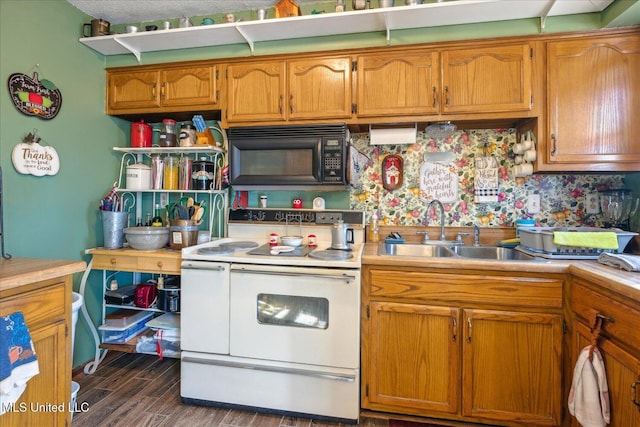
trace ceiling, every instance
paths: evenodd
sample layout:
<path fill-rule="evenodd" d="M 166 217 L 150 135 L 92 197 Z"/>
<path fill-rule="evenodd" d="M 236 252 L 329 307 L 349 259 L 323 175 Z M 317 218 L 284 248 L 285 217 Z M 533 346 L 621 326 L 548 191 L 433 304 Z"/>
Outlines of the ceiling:
<path fill-rule="evenodd" d="M 114 24 L 132 23 L 154 21 L 175 18 L 182 16 L 201 16 L 271 8 L 279 1 L 275 0 L 144 0 L 66 0 L 71 4 L 86 14 L 94 18 L 100 18 Z M 299 4 L 327 3 L 327 0 L 295 0 Z"/>

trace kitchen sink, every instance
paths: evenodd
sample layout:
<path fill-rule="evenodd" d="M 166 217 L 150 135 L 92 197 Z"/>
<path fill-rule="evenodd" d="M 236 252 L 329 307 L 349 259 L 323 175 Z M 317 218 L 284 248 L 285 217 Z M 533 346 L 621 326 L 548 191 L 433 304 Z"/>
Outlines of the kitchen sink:
<path fill-rule="evenodd" d="M 460 257 L 477 259 L 500 260 L 534 260 L 535 257 L 525 254 L 517 250 L 511 248 L 490 246 L 458 246 L 449 248 Z"/>
<path fill-rule="evenodd" d="M 426 257 L 449 258 L 453 257 L 488 260 L 513 261 L 523 261 L 536 260 L 536 258 L 511 248 L 498 247 L 492 246 L 453 246 L 449 247 L 425 244 L 404 244 L 384 243 L 384 242 L 379 245 L 378 255 L 404 256 L 419 257 Z"/>
<path fill-rule="evenodd" d="M 407 256 L 430 257 L 453 257 L 454 253 L 446 247 L 442 246 L 415 244 L 404 244 L 384 243 L 384 242 L 380 244 L 378 254 L 381 255 Z"/>

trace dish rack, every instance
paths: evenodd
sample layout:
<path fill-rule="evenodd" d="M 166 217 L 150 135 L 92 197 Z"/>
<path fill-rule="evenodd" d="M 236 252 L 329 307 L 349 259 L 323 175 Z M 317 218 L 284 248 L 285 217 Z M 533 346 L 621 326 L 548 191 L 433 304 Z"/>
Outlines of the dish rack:
<path fill-rule="evenodd" d="M 566 259 L 597 259 L 601 253 L 622 253 L 629 241 L 639 233 L 625 231 L 615 228 L 606 229 L 593 227 L 524 227 L 519 230 L 520 240 L 520 245 L 516 249 L 528 254 L 545 258 Z M 616 233 L 618 241 L 618 249 L 605 249 L 590 247 L 561 246 L 554 243 L 554 232 L 568 232 L 594 233 L 603 232 L 612 232 Z"/>

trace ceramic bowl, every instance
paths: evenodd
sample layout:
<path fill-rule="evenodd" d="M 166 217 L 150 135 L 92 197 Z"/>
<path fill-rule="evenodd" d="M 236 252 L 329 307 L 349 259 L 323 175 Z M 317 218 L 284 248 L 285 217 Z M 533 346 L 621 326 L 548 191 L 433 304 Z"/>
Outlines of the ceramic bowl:
<path fill-rule="evenodd" d="M 282 245 L 289 246 L 297 247 L 301 245 L 303 240 L 303 236 L 283 236 L 282 235 L 281 240 Z"/>
<path fill-rule="evenodd" d="M 166 227 L 155 227 L 151 226 L 149 227 L 133 227 L 125 228 L 124 231 L 125 236 L 130 247 L 137 250 L 157 250 L 166 246 L 169 241 L 169 229 Z"/>

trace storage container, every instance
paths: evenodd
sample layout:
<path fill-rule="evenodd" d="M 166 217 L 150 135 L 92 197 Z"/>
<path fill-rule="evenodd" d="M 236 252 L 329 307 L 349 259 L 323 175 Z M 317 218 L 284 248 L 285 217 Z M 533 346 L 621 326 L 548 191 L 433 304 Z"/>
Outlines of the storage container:
<path fill-rule="evenodd" d="M 106 324 L 99 326 L 99 329 L 101 333 L 103 343 L 117 343 L 119 344 L 124 343 L 140 332 L 147 329 L 146 322 L 150 320 L 153 316 L 152 312 L 141 311 L 145 314 L 135 320 L 125 321 L 122 326 L 110 326 Z"/>
<path fill-rule="evenodd" d="M 521 246 L 534 251 L 550 254 L 569 254 L 573 253 L 583 255 L 596 255 L 602 252 L 613 252 L 622 253 L 632 237 L 639 233 L 629 232 L 614 228 L 610 229 L 591 227 L 526 227 L 519 230 Z M 563 246 L 556 246 L 554 243 L 554 231 L 560 231 L 587 232 L 591 233 L 604 232 L 615 232 L 618 239 L 618 247 L 617 251 L 594 248 L 587 248 Z"/>

